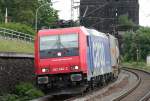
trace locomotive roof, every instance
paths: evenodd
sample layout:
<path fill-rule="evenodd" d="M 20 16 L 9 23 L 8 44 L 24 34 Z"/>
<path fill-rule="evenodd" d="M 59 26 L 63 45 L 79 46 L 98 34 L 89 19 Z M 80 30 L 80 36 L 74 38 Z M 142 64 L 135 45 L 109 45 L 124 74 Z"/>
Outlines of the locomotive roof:
<path fill-rule="evenodd" d="M 53 31 L 66 30 L 79 30 L 80 29 L 80 25 L 79 27 L 74 27 L 62 28 L 50 29 L 45 29 L 39 30 L 39 33 L 46 32 Z"/>
<path fill-rule="evenodd" d="M 39 35 L 46 33 L 52 32 L 59 33 L 63 31 L 71 32 L 76 31 L 80 32 L 79 31 L 81 30 L 87 35 L 99 36 L 107 38 L 106 37 L 108 36 L 106 34 L 98 31 L 94 29 L 90 29 L 83 26 L 78 26 L 80 27 L 74 27 L 64 28 L 50 29 L 45 29 L 39 30 L 38 34 L 39 32 Z"/>
<path fill-rule="evenodd" d="M 86 27 L 81 27 L 82 31 L 87 35 L 99 36 L 107 38 L 107 35 L 104 33 L 98 31 L 94 29 L 84 28 Z"/>

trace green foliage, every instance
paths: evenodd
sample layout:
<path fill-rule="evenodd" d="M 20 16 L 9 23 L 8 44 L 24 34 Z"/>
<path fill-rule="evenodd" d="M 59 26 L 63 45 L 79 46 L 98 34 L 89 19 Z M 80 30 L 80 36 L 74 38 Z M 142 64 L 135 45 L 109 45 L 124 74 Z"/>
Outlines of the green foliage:
<path fill-rule="evenodd" d="M 123 54 L 125 61 L 135 61 L 137 56 L 137 48 L 139 51 L 139 55 L 141 60 L 145 60 L 147 55 L 150 54 L 150 28 L 146 27 L 141 27 L 141 28 L 134 33 L 135 32 L 126 32 L 123 36 Z"/>
<path fill-rule="evenodd" d="M 136 35 L 137 41 L 136 39 L 137 46 L 141 51 L 140 50 L 141 57 L 142 59 L 146 59 L 146 57 L 149 53 L 150 55 L 150 28 L 146 27 L 142 27 L 135 33 L 137 33 L 137 37 Z"/>
<path fill-rule="evenodd" d="M 0 101 L 20 101 L 18 98 L 18 96 L 14 94 L 8 94 L 0 97 Z"/>
<path fill-rule="evenodd" d="M 32 85 L 33 84 L 27 83 L 22 83 L 18 85 L 17 85 L 15 89 L 14 94 L 8 94 L 0 97 L 0 101 L 28 101 L 34 99 L 38 97 L 40 97 L 44 95 L 44 93 L 43 93 Z"/>
<path fill-rule="evenodd" d="M 129 17 L 125 15 L 121 15 L 120 17 L 119 15 L 119 24 L 123 26 L 133 26 L 134 24 L 132 20 L 128 18 Z"/>
<path fill-rule="evenodd" d="M 57 12 L 58 14 L 57 10 L 56 10 L 52 8 L 52 4 L 51 1 L 47 0 L 40 0 L 39 2 L 39 6 L 44 5 L 46 6 L 42 6 L 39 10 L 38 15 L 38 27 L 39 29 L 43 27 L 50 28 L 55 28 L 57 26 L 56 23 L 58 19 L 58 15 Z"/>
<path fill-rule="evenodd" d="M 32 26 L 33 28 L 35 24 L 35 16 L 37 8 L 38 8 L 42 5 L 47 3 L 51 3 L 51 0 L 0 0 L 0 22 L 4 22 L 5 13 L 6 7 L 8 10 L 8 21 L 11 22 L 20 23 Z M 38 16 L 38 20 L 39 28 L 41 28 L 43 26 L 49 27 L 53 26 L 53 24 L 58 18 L 57 11 L 52 8 L 52 4 L 50 5 L 43 6 L 43 7 L 39 9 Z"/>
<path fill-rule="evenodd" d="M 32 35 L 35 35 L 35 31 L 32 29 L 33 28 L 24 24 L 16 23 L 11 23 L 3 24 L 5 23 L 1 24 L 0 23 L 0 27 L 2 27 L 10 29 L 21 32 Z"/>
<path fill-rule="evenodd" d="M 38 0 L 0 0 L 1 5 L 0 8 L 2 10 L 2 14 L 4 18 L 5 12 L 6 7 L 8 10 L 8 18 L 9 22 L 17 22 L 30 25 L 33 24 L 33 23 L 35 16 L 34 17 L 35 13 L 35 9 L 37 8 L 38 4 Z"/>
<path fill-rule="evenodd" d="M 3 17 L 1 9 L 0 10 L 0 24 L 3 20 Z"/>
<path fill-rule="evenodd" d="M 118 19 L 119 27 L 117 27 L 121 30 L 127 30 L 132 29 L 136 26 L 135 25 L 131 19 L 129 19 L 127 15 L 121 15 L 121 17 L 120 15 Z"/>
<path fill-rule="evenodd" d="M 34 86 L 28 83 L 22 83 L 16 86 L 15 94 L 16 93 L 18 95 L 22 96 L 27 94 L 27 92 L 33 88 L 34 88 Z"/>
<path fill-rule="evenodd" d="M 136 55 L 136 48 L 134 40 L 133 42 L 134 38 L 134 34 L 136 33 L 130 32 L 126 32 L 123 36 L 123 55 L 125 60 L 127 61 L 131 60 L 135 60 L 136 58 L 135 59 Z"/>
<path fill-rule="evenodd" d="M 41 96 L 45 95 L 39 90 L 32 85 L 33 84 L 27 83 L 22 83 L 16 86 L 15 94 L 19 95 L 21 97 L 25 97 L 23 98 L 27 100 L 28 99 L 32 99 L 36 98 L 40 96 Z"/>

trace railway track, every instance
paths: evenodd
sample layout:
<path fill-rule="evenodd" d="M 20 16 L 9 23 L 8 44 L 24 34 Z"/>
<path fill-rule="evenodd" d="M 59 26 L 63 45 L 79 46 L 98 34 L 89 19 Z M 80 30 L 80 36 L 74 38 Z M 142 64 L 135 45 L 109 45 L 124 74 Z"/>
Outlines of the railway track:
<path fill-rule="evenodd" d="M 38 99 L 32 100 L 33 101 L 92 101 L 90 100 L 95 101 L 150 101 L 150 73 L 142 70 L 127 68 L 128 67 L 124 68 L 123 68 L 122 72 L 119 78 L 123 77 L 121 76 L 127 74 L 128 76 L 128 82 L 129 84 L 129 81 L 134 81 L 130 83 L 132 83 L 132 86 L 128 84 L 124 84 L 124 80 L 123 80 L 119 83 L 118 83 L 117 87 L 112 87 L 115 86 L 117 81 L 109 84 L 109 85 L 100 88 L 82 95 L 56 95 L 58 96 L 47 95 Z M 29 55 L 13 55 L 13 56 L 10 54 L 1 54 L 0 57 L 5 57 L 3 58 L 9 57 L 13 57 L 14 60 L 17 56 L 17 58 L 21 58 L 22 57 L 26 59 L 27 58 L 32 58 L 33 60 L 33 57 Z M 121 84 L 121 82 L 123 83 L 122 87 L 120 87 L 122 90 L 120 91 L 115 89 L 118 89 Z M 126 90 L 123 91 L 123 90 L 124 89 Z M 97 92 L 98 94 L 95 93 Z M 107 95 L 106 93 L 107 91 Z M 115 93 L 117 94 L 114 94 Z"/>
<path fill-rule="evenodd" d="M 59 95 L 56 96 L 48 95 L 44 97 L 37 99 L 31 101 L 148 101 L 150 97 L 150 73 L 140 70 L 128 68 L 123 68 L 123 69 L 120 76 L 116 82 L 111 83 L 106 86 L 100 88 L 93 91 L 91 91 L 82 95 L 63 95 L 59 96 Z M 124 74 L 124 78 L 123 76 Z M 128 82 L 127 80 L 128 78 Z"/>
<path fill-rule="evenodd" d="M 38 99 L 32 100 L 35 101 L 68 101 L 72 100 L 79 101 L 150 101 L 150 73 L 140 70 L 128 68 L 126 68 L 128 67 L 124 68 L 119 76 L 119 80 L 118 80 L 115 82 L 111 83 L 108 85 L 99 89 L 97 89 L 93 91 L 91 91 L 82 95 L 72 95 L 68 94 L 64 95 L 47 95 Z M 0 57 L 5 59 L 5 58 L 9 57 L 10 59 L 12 56 L 13 60 L 14 60 L 18 58 L 22 58 L 26 59 L 31 58 L 33 59 L 33 57 L 32 55 L 12 54 L 8 53 L 6 54 L 2 53 L 1 52 Z M 127 75 L 126 76 L 122 77 L 123 75 Z M 127 77 L 128 80 L 124 79 Z M 119 81 L 120 79 L 120 83 Z M 116 85 L 118 86 L 115 86 Z"/>
<path fill-rule="evenodd" d="M 145 71 L 136 69 L 126 68 L 126 70 L 130 71 L 136 74 L 139 78 L 139 80 L 137 84 L 134 85 L 136 86 L 132 88 L 132 89 L 125 93 L 121 95 L 117 98 L 116 98 L 111 101 L 146 101 L 150 100 L 150 73 Z"/>

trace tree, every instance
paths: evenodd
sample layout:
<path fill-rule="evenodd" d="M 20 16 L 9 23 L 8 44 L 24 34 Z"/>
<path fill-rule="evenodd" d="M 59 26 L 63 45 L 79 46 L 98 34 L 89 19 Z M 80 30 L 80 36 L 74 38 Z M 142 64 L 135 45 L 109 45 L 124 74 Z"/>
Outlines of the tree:
<path fill-rule="evenodd" d="M 146 59 L 146 57 L 149 53 L 150 55 L 150 28 L 146 27 L 142 27 L 136 32 L 137 34 L 137 42 L 136 42 L 138 47 L 140 51 L 141 57 L 142 59 Z"/>
<path fill-rule="evenodd" d="M 3 20 L 3 17 L 1 9 L 0 10 L 0 24 Z"/>
<path fill-rule="evenodd" d="M 44 4 L 47 3 L 51 3 L 51 1 L 49 0 L 0 0 L 0 21 L 4 22 L 5 10 L 7 7 L 8 11 L 8 16 L 9 22 L 15 22 L 24 24 L 34 27 L 35 23 L 35 15 L 36 11 L 39 6 Z M 41 8 L 38 14 L 39 22 L 38 20 L 39 28 L 41 28 L 41 26 L 45 26 L 49 27 L 53 26 L 53 24 L 58 18 L 57 11 L 52 8 L 52 3 L 51 5 L 43 6 L 45 7 Z"/>
<path fill-rule="evenodd" d="M 52 8 L 52 4 L 51 1 L 47 0 L 43 0 L 39 1 L 39 7 L 41 5 L 48 4 L 39 9 L 38 16 L 38 28 L 45 27 L 50 28 L 54 28 L 56 25 L 56 23 L 58 19 L 58 15 L 57 12 L 58 14 L 57 10 L 56 10 Z"/>
<path fill-rule="evenodd" d="M 127 30 L 134 29 L 134 27 L 136 27 L 132 20 L 127 17 L 129 16 L 125 15 L 121 15 L 121 17 L 120 15 L 118 19 L 119 29 L 122 30 Z"/>
<path fill-rule="evenodd" d="M 125 60 L 130 61 L 130 60 L 135 61 L 136 59 L 137 51 L 136 53 L 137 49 L 139 50 L 140 58 L 140 59 L 145 60 L 147 55 L 150 54 L 150 28 L 146 27 L 139 27 L 141 28 L 134 33 L 135 32 L 126 32 L 123 36 L 123 55 L 125 59 Z"/>
<path fill-rule="evenodd" d="M 35 17 L 35 9 L 37 8 L 38 4 L 38 0 L 0 0 L 0 10 L 2 11 L 2 15 L 4 18 L 5 14 L 5 10 L 7 7 L 8 11 L 8 18 L 9 22 L 17 22 L 29 25 L 32 25 Z"/>

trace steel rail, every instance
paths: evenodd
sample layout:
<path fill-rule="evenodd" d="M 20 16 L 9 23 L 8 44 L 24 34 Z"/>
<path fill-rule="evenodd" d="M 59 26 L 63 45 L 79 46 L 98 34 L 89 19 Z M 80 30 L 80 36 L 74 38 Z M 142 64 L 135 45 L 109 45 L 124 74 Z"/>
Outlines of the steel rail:
<path fill-rule="evenodd" d="M 141 79 L 137 73 L 136 75 L 136 73 L 126 69 L 123 70 L 133 73 L 137 78 L 138 79 L 134 86 L 130 89 L 125 91 L 125 92 L 120 95 L 122 96 L 119 96 L 109 101 L 119 101 L 130 93 L 134 90 L 140 85 L 141 81 Z M 82 96 L 77 96 L 69 99 L 63 100 L 66 101 L 70 101 L 74 100 L 77 101 L 75 99 L 80 97 Z M 93 92 L 97 90 L 94 90 L 94 91 L 86 93 L 87 94 L 93 93 Z"/>
<path fill-rule="evenodd" d="M 144 94 L 146 95 L 142 97 L 139 101 L 147 101 L 150 97 L 150 91 L 146 94 Z M 130 67 L 124 67 L 129 69 L 138 70 L 144 72 L 148 74 L 150 74 L 150 72 L 144 70 L 132 68 Z"/>
<path fill-rule="evenodd" d="M 110 101 L 118 101 L 125 97 L 130 93 L 136 89 L 140 84 L 141 80 L 139 76 L 137 76 L 139 75 L 134 72 L 126 69 L 123 70 L 133 73 L 137 78 L 137 81 L 131 89 L 127 90 L 123 93 L 122 94 L 122 95 L 117 97 Z M 69 98 L 68 98 L 65 100 L 63 101 L 73 101 L 71 100 L 76 101 L 75 99 L 79 99 L 79 98 L 84 96 L 89 95 L 101 89 L 107 85 L 103 86 L 100 88 L 98 88 L 86 93 L 82 93 L 79 95 L 75 95 Z M 40 99 L 32 100 L 33 101 L 47 101 L 44 96 L 43 98 L 41 97 Z M 85 100 L 83 99 L 85 98 L 81 99 L 81 100 Z M 95 96 L 94 94 L 93 98 Z M 109 84 L 111 84 L 110 82 Z"/>
<path fill-rule="evenodd" d="M 142 97 L 139 101 L 147 101 L 150 97 L 150 90 L 146 95 Z"/>
<path fill-rule="evenodd" d="M 131 89 L 125 91 L 120 95 L 117 97 L 112 99 L 111 101 L 119 101 L 131 93 L 133 92 L 131 91 L 133 91 L 139 86 L 141 82 L 141 77 L 140 79 L 139 75 L 134 72 L 127 69 L 122 69 L 130 72 L 131 72 L 137 76 L 138 80 Z"/>
<path fill-rule="evenodd" d="M 136 70 L 144 72 L 150 74 L 149 72 L 142 70 L 129 68 L 127 67 L 125 68 L 121 68 L 124 70 L 134 74 L 137 78 L 136 84 L 135 82 L 134 84 L 131 88 L 127 88 L 121 95 L 119 95 L 111 100 L 109 101 L 120 101 L 121 100 L 130 94 L 137 88 L 138 88 L 141 83 L 142 79 L 141 81 L 141 78 L 138 73 L 137 73 L 133 71 L 130 70 Z M 78 98 L 79 99 L 81 97 L 86 96 L 84 95 L 89 95 L 89 94 L 101 89 L 100 87 L 100 89 L 96 89 L 89 92 L 78 95 L 72 96 L 69 98 L 68 98 L 65 100 L 63 101 L 70 101 L 74 100 Z M 137 101 L 145 101 L 150 98 L 150 92 L 149 92 L 146 94 L 140 99 Z M 47 101 L 44 96 L 44 99 L 44 100 L 43 99 L 43 98 L 41 98 L 37 100 L 34 100 L 32 101 Z M 48 97 L 47 94 L 46 96 Z M 83 100 L 82 98 L 80 99 Z"/>
<path fill-rule="evenodd" d="M 132 71 L 129 70 L 134 70 L 141 71 L 145 73 L 150 74 L 150 72 L 148 72 L 144 70 L 138 69 L 127 67 L 123 67 L 124 70 L 134 73 L 138 78 L 138 81 L 135 85 L 134 83 L 134 87 L 123 93 L 119 96 L 111 100 L 112 101 L 119 101 L 124 98 L 128 95 L 132 93 L 137 87 L 138 89 L 139 84 L 140 86 L 141 80 L 140 76 L 136 73 Z M 150 98 L 150 92 L 146 93 L 148 94 L 144 94 L 146 95 L 144 96 L 140 99 L 138 100 L 141 101 L 145 101 Z"/>

